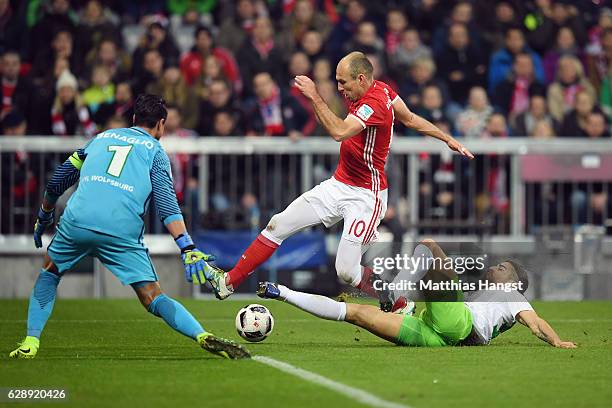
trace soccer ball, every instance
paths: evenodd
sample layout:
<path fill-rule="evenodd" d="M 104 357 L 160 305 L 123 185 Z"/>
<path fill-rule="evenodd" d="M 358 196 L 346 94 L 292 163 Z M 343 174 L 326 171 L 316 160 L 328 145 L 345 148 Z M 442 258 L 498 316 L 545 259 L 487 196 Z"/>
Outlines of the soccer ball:
<path fill-rule="evenodd" d="M 266 307 L 258 304 L 251 304 L 244 307 L 238 311 L 235 322 L 238 334 L 244 339 L 250 342 L 258 342 L 262 341 L 272 332 L 274 324 L 274 320 L 272 315 Z"/>

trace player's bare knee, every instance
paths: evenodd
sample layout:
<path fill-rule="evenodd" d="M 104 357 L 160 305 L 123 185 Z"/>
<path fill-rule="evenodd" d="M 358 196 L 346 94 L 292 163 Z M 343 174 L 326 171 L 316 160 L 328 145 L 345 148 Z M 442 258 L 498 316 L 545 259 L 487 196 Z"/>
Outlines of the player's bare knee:
<path fill-rule="evenodd" d="M 159 284 L 156 282 L 149 282 L 134 286 L 134 289 L 140 301 L 144 308 L 148 310 L 150 305 L 156 297 L 157 298 L 162 293 Z"/>

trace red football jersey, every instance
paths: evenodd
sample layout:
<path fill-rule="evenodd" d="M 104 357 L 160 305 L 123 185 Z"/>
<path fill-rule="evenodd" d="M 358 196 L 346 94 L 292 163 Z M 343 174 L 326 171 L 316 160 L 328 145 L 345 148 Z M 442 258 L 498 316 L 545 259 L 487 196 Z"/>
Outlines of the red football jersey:
<path fill-rule="evenodd" d="M 394 113 L 392 104 L 398 96 L 394 90 L 383 82 L 375 80 L 361 99 L 350 105 L 349 115 L 357 118 L 364 128 L 361 133 L 341 142 L 339 163 L 334 176 L 338 180 L 346 184 L 369 189 L 376 192 L 387 188 L 387 181 L 385 171 L 385 166 L 393 134 Z"/>

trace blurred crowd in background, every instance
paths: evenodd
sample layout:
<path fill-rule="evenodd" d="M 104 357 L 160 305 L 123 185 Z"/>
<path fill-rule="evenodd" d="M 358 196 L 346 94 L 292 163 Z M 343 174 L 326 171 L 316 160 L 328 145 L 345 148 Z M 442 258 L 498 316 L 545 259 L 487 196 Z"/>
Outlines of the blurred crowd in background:
<path fill-rule="evenodd" d="M 336 91 L 335 64 L 345 53 L 356 50 L 366 53 L 374 65 L 374 77 L 391 85 L 414 111 L 457 137 L 474 138 L 532 137 L 551 140 L 557 137 L 609 138 L 612 109 L 612 10 L 608 0 L 402 0 L 200 0 L 0 0 L 0 41 L 2 96 L 0 119 L 2 134 L 14 136 L 24 135 L 91 136 L 104 129 L 130 126 L 134 96 L 144 92 L 162 95 L 170 106 L 166 134 L 186 138 L 213 136 L 289 137 L 293 140 L 325 133 L 318 123 L 309 104 L 293 84 L 295 75 L 309 75 L 314 79 L 322 96 L 338 116 L 346 115 L 347 103 Z M 490 171 L 476 189 L 489 192 L 481 207 L 506 214 L 508 207 L 507 163 L 501 158 L 491 158 Z M 436 187 L 423 181 L 420 191 L 434 204 L 422 209 L 424 218 L 436 206 L 464 215 L 473 211 L 456 204 L 455 188 Z M 185 169 L 191 158 L 178 155 L 173 160 L 180 199 L 198 182 Z M 436 158 L 435 170 L 441 185 L 451 186 L 455 179 L 441 177 L 454 171 L 449 158 Z M 238 200 L 251 208 L 258 199 L 249 191 Z M 417 137 L 415 133 L 396 125 L 396 136 Z M 599 206 L 604 214 L 608 205 L 607 188 Z M 558 188 L 547 195 L 553 205 L 559 196 Z M 572 191 L 566 201 L 570 204 L 578 200 Z M 38 188 L 29 185 L 25 174 L 22 189 Z M 583 209 L 590 205 L 586 196 L 581 200 Z M 602 187 L 592 194 L 602 194 Z"/>

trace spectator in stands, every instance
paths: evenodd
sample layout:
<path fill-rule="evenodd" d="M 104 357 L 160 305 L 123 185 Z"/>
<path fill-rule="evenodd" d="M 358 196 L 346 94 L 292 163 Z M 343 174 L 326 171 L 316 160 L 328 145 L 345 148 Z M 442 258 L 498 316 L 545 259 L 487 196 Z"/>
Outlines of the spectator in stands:
<path fill-rule="evenodd" d="M 96 48 L 89 50 L 85 59 L 87 67 L 103 66 L 107 69 L 111 76 L 113 83 L 116 83 L 128 80 L 132 67 L 132 63 L 131 58 L 124 50 L 120 49 L 115 41 L 108 39 L 101 40 Z"/>
<path fill-rule="evenodd" d="M 236 56 L 239 50 L 249 37 L 249 33 L 253 30 L 257 13 L 254 0 L 238 0 L 236 3 L 236 9 L 233 16 L 224 20 L 220 26 L 218 38 L 219 45 L 231 51 Z"/>
<path fill-rule="evenodd" d="M 0 123 L 2 130 L 2 135 L 11 136 L 25 136 L 26 134 L 27 124 L 25 116 L 17 109 L 12 109 L 6 113 Z"/>
<path fill-rule="evenodd" d="M 49 50 L 50 40 L 54 41 L 58 32 L 70 32 L 71 40 L 76 28 L 76 14 L 70 9 L 70 0 L 52 0 L 48 6 L 42 3 L 38 7 L 44 7 L 44 13 L 40 19 L 32 29 L 30 38 L 31 40 L 30 51 L 33 53 L 34 61 L 41 51 Z"/>
<path fill-rule="evenodd" d="M 26 15 L 27 2 L 12 2 L 8 0 L 0 0 L 0 54 L 4 54 L 7 51 L 16 49 L 22 58 L 28 54 L 29 38 L 30 33 L 26 24 L 25 13 Z"/>
<path fill-rule="evenodd" d="M 250 86 L 253 82 L 254 77 L 257 72 L 266 71 L 278 83 L 282 82 L 285 74 L 284 65 L 284 57 L 281 50 L 277 45 L 274 39 L 274 33 L 271 21 L 267 18 L 261 17 L 256 19 L 250 36 L 243 44 L 237 55 L 238 60 L 241 61 L 241 72 L 247 95 L 252 95 L 253 90 Z"/>
<path fill-rule="evenodd" d="M 604 78 L 600 88 L 599 95 L 599 102 L 602 109 L 606 114 L 609 120 L 612 120 L 612 72 L 609 71 Z"/>
<path fill-rule="evenodd" d="M 534 125 L 532 129 L 528 134 L 530 138 L 547 140 L 554 139 L 556 136 L 555 131 L 553 127 L 549 121 L 545 120 L 538 120 Z"/>
<path fill-rule="evenodd" d="M 126 121 L 124 117 L 120 116 L 112 116 L 105 122 L 104 126 L 101 127 L 101 131 L 104 130 L 122 128 L 130 127 L 131 125 Z"/>
<path fill-rule="evenodd" d="M 198 134 L 201 136 L 213 135 L 213 127 L 215 114 L 221 111 L 231 112 L 232 116 L 235 120 L 237 129 L 244 135 L 245 121 L 242 111 L 233 97 L 229 84 L 225 80 L 219 79 L 214 79 L 209 88 L 209 98 L 205 101 L 201 102 L 200 107 L 199 122 L 197 128 Z"/>
<path fill-rule="evenodd" d="M 155 83 L 160 80 L 163 74 L 164 61 L 160 53 L 157 49 L 150 49 L 145 52 L 142 62 L 142 67 L 136 71 L 140 73 L 135 76 L 133 83 L 134 94 L 138 95 L 145 92 L 148 86 Z"/>
<path fill-rule="evenodd" d="M 312 135 L 318 124 L 312 105 L 309 101 L 296 86 L 294 78 L 299 75 L 303 75 L 310 76 L 311 70 L 311 64 L 305 53 L 299 51 L 292 54 L 289 61 L 289 93 L 301 106 L 308 116 L 307 122 L 304 126 L 300 136 L 308 136 Z M 298 134 L 295 132 L 289 136 L 293 139 L 292 140 L 297 141 Z"/>
<path fill-rule="evenodd" d="M 63 58 L 58 58 L 54 63 L 52 69 L 48 69 L 44 76 L 33 79 L 33 84 L 36 90 L 33 94 L 33 98 L 31 99 L 32 107 L 30 112 L 31 118 L 29 133 L 39 135 L 47 135 L 52 133 L 51 115 L 48 113 L 51 111 L 56 94 L 56 84 L 58 79 L 63 72 L 70 69 L 69 61 Z"/>
<path fill-rule="evenodd" d="M 395 80 L 389 76 L 384 61 L 379 54 L 366 54 L 366 56 L 370 61 L 373 67 L 373 72 L 372 74 L 374 79 L 381 81 L 387 84 L 394 90 L 398 90 L 399 88 Z"/>
<path fill-rule="evenodd" d="M 348 0 L 343 14 L 332 30 L 327 43 L 328 54 L 331 59 L 331 61 L 334 65 L 344 54 L 345 44 L 352 39 L 355 32 L 359 24 L 365 19 L 367 11 L 364 0 Z"/>
<path fill-rule="evenodd" d="M 73 36 L 70 30 L 60 30 L 54 36 L 50 47 L 42 48 L 37 54 L 33 64 L 31 76 L 35 78 L 43 77 L 48 73 L 49 67 L 53 65 L 58 59 L 65 59 L 69 64 L 70 70 L 79 78 L 83 71 L 83 59 L 74 52 L 73 41 Z"/>
<path fill-rule="evenodd" d="M 595 90 L 584 74 L 582 65 L 576 57 L 567 55 L 560 58 L 556 75 L 556 80 L 548 89 L 548 105 L 551 115 L 557 120 L 562 120 L 564 115 L 574 106 L 576 97 L 579 92 L 584 92 L 588 93 L 592 100 L 596 100 L 596 95 Z"/>
<path fill-rule="evenodd" d="M 54 102 L 51 113 L 52 129 L 54 135 L 65 136 L 71 136 L 75 135 L 84 136 L 93 136 L 96 132 L 96 126 L 91 118 L 88 110 L 78 92 L 78 86 L 76 77 L 66 69 L 58 78 L 56 86 L 57 95 Z"/>
<path fill-rule="evenodd" d="M 213 118 L 213 129 L 211 135 L 214 136 L 228 137 L 233 136 L 238 136 L 242 133 L 238 128 L 236 119 L 232 112 L 228 110 L 221 110 L 216 112 Z"/>
<path fill-rule="evenodd" d="M 408 22 L 404 14 L 401 9 L 392 8 L 388 10 L 386 17 L 386 32 L 384 40 L 385 47 L 388 57 L 395 55 L 402 41 L 403 34 L 408 27 Z"/>
<path fill-rule="evenodd" d="M 440 89 L 435 85 L 429 85 L 423 88 L 421 96 L 421 104 L 413 111 L 418 115 L 432 122 L 446 121 L 444 101 Z M 410 134 L 414 136 L 420 135 L 416 132 L 412 131 Z"/>
<path fill-rule="evenodd" d="M 573 32 L 567 27 L 561 27 L 558 32 L 556 44 L 555 48 L 546 53 L 544 57 L 543 64 L 545 72 L 546 82 L 547 85 L 551 84 L 555 79 L 558 67 L 559 59 L 564 56 L 572 56 L 580 59 L 582 56 L 580 51 L 576 44 Z"/>
<path fill-rule="evenodd" d="M 496 112 L 490 116 L 485 129 L 480 138 L 488 139 L 489 138 L 505 138 L 509 136 L 508 128 L 505 116 L 503 114 Z"/>
<path fill-rule="evenodd" d="M 296 0 L 292 11 L 289 15 L 285 16 L 281 22 L 280 37 L 282 40 L 282 46 L 286 54 L 292 53 L 301 42 L 304 35 L 310 31 L 318 32 L 321 36 L 322 41 L 326 40 L 332 27 L 329 20 L 325 14 L 315 10 L 313 0 Z"/>
<path fill-rule="evenodd" d="M 514 27 L 519 25 L 521 21 L 521 9 L 520 1 L 511 1 L 502 0 L 497 2 L 482 1 L 473 3 L 477 8 L 475 17 L 479 24 L 482 30 L 483 41 L 486 49 L 498 50 L 504 46 L 504 37 L 506 32 L 510 27 Z"/>
<path fill-rule="evenodd" d="M 186 153 L 172 153 L 168 155 L 171 164 L 174 186 L 179 203 L 182 204 L 190 193 L 188 186 L 188 179 L 193 176 L 194 157 Z M 182 117 L 181 112 L 178 106 L 169 103 L 167 106 L 168 113 L 165 125 L 165 136 L 186 139 L 192 139 L 196 137 L 196 133 L 193 130 L 183 127 Z"/>
<path fill-rule="evenodd" d="M 543 123 L 547 123 L 552 130 L 553 137 L 558 127 L 558 123 L 548 111 L 546 99 L 543 95 L 537 93 L 530 96 L 529 103 L 529 109 L 523 113 L 519 114 L 515 119 L 513 123 L 513 129 L 512 134 L 519 137 L 530 136 L 534 133 L 537 125 Z"/>
<path fill-rule="evenodd" d="M 188 26 L 192 26 L 200 24 L 206 25 L 211 23 L 212 19 L 212 13 L 219 3 L 217 0 L 197 1 L 199 0 L 167 0 L 167 8 L 170 15 L 171 22 L 173 27 Z"/>
<path fill-rule="evenodd" d="M 567 27 L 571 29 L 578 45 L 581 47 L 585 46 L 587 40 L 586 31 L 582 20 L 575 6 L 563 1 L 555 1 L 545 0 L 536 2 L 538 9 L 537 14 L 538 26 L 530 34 L 529 39 L 529 43 L 538 53 L 543 54 L 555 41 L 558 30 L 562 27 Z"/>
<path fill-rule="evenodd" d="M 603 81 L 610 70 L 612 58 L 612 28 L 608 28 L 603 31 L 601 42 L 601 49 L 592 50 L 587 57 L 587 68 L 589 80 L 597 90 L 599 90 Z"/>
<path fill-rule="evenodd" d="M 221 65 L 217 59 L 211 56 L 205 60 L 205 61 L 202 67 L 202 71 L 194 84 L 194 89 L 196 89 L 196 93 L 201 100 L 207 100 L 209 97 L 209 88 L 213 81 L 220 79 L 229 82 L 227 77 L 224 74 L 222 70 Z"/>
<path fill-rule="evenodd" d="M 198 101 L 197 96 L 193 88 L 187 85 L 180 72 L 178 66 L 168 66 L 164 71 L 162 77 L 156 82 L 149 85 L 146 90 L 149 94 L 159 95 L 169 104 L 176 106 L 176 110 L 180 112 L 181 124 L 187 128 L 193 129 L 197 126 Z"/>
<path fill-rule="evenodd" d="M 194 35 L 195 42 L 190 52 L 186 53 L 181 60 L 180 67 L 183 75 L 188 85 L 193 85 L 200 76 L 203 70 L 204 61 L 211 56 L 217 60 L 224 75 L 232 84 L 237 93 L 240 93 L 242 86 L 240 74 L 238 66 L 234 57 L 230 51 L 222 47 L 216 46 L 214 37 L 210 28 L 203 26 L 198 26 Z"/>
<path fill-rule="evenodd" d="M 322 35 L 317 31 L 307 31 L 302 37 L 299 49 L 307 55 L 311 61 L 315 61 L 322 58 L 325 58 L 323 47 L 323 42 Z"/>
<path fill-rule="evenodd" d="M 133 75 L 139 77 L 143 74 L 142 70 L 145 57 L 149 51 L 154 50 L 158 51 L 168 65 L 178 65 L 179 51 L 171 35 L 167 30 L 168 21 L 164 18 L 155 18 L 148 26 L 143 37 L 140 39 L 138 47 L 135 50 L 132 57 L 134 70 Z"/>
<path fill-rule="evenodd" d="M 446 84 L 442 81 L 434 77 L 436 69 L 436 66 L 433 60 L 425 57 L 414 62 L 410 68 L 409 75 L 399 86 L 401 94 L 409 108 L 416 108 L 421 102 L 421 92 L 423 88 L 429 85 L 436 85 L 441 90 L 445 103 L 448 99 L 448 90 Z"/>
<path fill-rule="evenodd" d="M 394 53 L 388 53 L 389 66 L 391 74 L 398 77 L 411 68 L 412 64 L 418 60 L 426 59 L 430 59 L 432 55 L 430 48 L 423 44 L 422 44 L 419 33 L 416 29 L 406 29 L 401 36 L 401 41 Z"/>
<path fill-rule="evenodd" d="M 115 86 L 111 81 L 110 73 L 105 66 L 95 66 L 93 69 L 91 81 L 92 85 L 83 91 L 83 102 L 88 108 L 95 121 L 96 115 L 102 105 L 107 105 L 111 106 L 114 104 L 115 90 Z M 102 123 L 95 122 L 101 125 Z"/>
<path fill-rule="evenodd" d="M 609 124 L 604 114 L 600 112 L 591 112 L 587 118 L 585 129 L 584 129 L 587 137 L 592 139 L 601 138 L 609 138 L 610 136 Z"/>
<path fill-rule="evenodd" d="M 453 101 L 463 105 L 466 102 L 470 88 L 478 85 L 483 86 L 485 80 L 486 62 L 484 56 L 476 46 L 470 42 L 470 38 L 467 27 L 463 24 L 455 23 L 448 28 L 448 38 L 445 45 L 436 57 L 437 66 L 439 67 L 438 73 L 439 77 L 443 78 L 449 86 L 450 96 Z"/>
<path fill-rule="evenodd" d="M 545 85 L 537 80 L 535 74 L 532 59 L 528 53 L 519 53 L 515 57 L 511 74 L 503 81 L 497 85 L 493 94 L 493 105 L 504 114 L 509 116 L 510 121 L 513 122 L 516 116 L 524 112 L 528 109 L 530 96 L 536 94 L 544 94 L 546 91 Z"/>
<path fill-rule="evenodd" d="M 328 81 L 332 81 L 332 70 L 331 65 L 328 59 L 322 58 L 323 59 L 316 60 L 313 65 L 313 79 L 317 84 Z"/>
<path fill-rule="evenodd" d="M 473 19 L 473 6 L 470 1 L 461 0 L 456 3 L 451 12 L 450 17 L 433 32 L 432 43 L 432 51 L 437 55 L 442 52 L 447 41 L 449 34 L 450 27 L 454 24 L 462 24 L 467 28 L 471 42 L 476 48 L 480 48 L 482 44 L 481 38 L 479 33 L 480 31 L 476 26 Z"/>
<path fill-rule="evenodd" d="M 376 26 L 372 22 L 364 21 L 359 23 L 352 39 L 345 44 L 344 51 L 347 53 L 354 51 L 360 51 L 369 54 L 373 54 L 378 56 L 379 60 L 384 57 L 384 42 L 377 34 Z"/>
<path fill-rule="evenodd" d="M 256 97 L 246 108 L 246 115 L 249 119 L 248 128 L 248 133 L 253 135 L 276 136 L 289 136 L 293 138 L 299 138 L 303 133 L 303 128 L 308 122 L 309 117 L 308 114 L 295 99 L 280 89 L 268 72 L 260 72 L 253 77 L 253 86 Z"/>
<path fill-rule="evenodd" d="M 75 48 L 79 56 L 86 56 L 90 50 L 98 47 L 102 40 L 111 40 L 116 43 L 121 43 L 121 38 L 120 33 L 115 23 L 116 19 L 111 14 L 110 10 L 103 7 L 102 3 L 98 0 L 88 0 L 82 9 L 79 16 L 79 22 L 75 32 Z"/>
<path fill-rule="evenodd" d="M 120 4 L 121 4 L 120 8 L 122 12 L 122 20 L 127 24 L 134 24 L 142 21 L 148 16 L 159 14 L 165 11 L 166 0 L 140 0 L 136 1 L 121 1 Z"/>
<path fill-rule="evenodd" d="M 27 77 L 20 76 L 21 64 L 21 59 L 19 55 L 16 51 L 7 51 L 1 56 L 0 77 L 1 90 L 0 111 L 0 122 L 6 114 L 15 109 L 23 113 L 29 114 L 32 108 L 31 99 L 34 97 L 32 83 Z"/>
<path fill-rule="evenodd" d="M 479 86 L 471 88 L 469 96 L 468 105 L 465 110 L 458 115 L 455 126 L 460 135 L 469 138 L 478 138 L 483 132 L 490 116 L 493 112 L 493 108 L 489 103 L 488 97 L 484 88 Z"/>
<path fill-rule="evenodd" d="M 108 121 L 113 118 L 122 118 L 130 127 L 133 119 L 133 106 L 134 100 L 130 84 L 127 82 L 121 82 L 117 84 L 114 97 L 114 100 L 112 104 L 104 104 L 100 106 L 96 113 L 92 116 L 95 122 L 99 125 L 106 124 L 105 128 L 108 128 Z"/>
<path fill-rule="evenodd" d="M 575 98 L 574 108 L 565 114 L 560 130 L 559 136 L 566 137 L 582 137 L 586 135 L 587 122 L 589 115 L 593 112 L 597 112 L 602 113 L 599 107 L 595 106 L 595 102 L 591 94 L 585 91 L 579 91 Z"/>
<path fill-rule="evenodd" d="M 608 7 L 604 7 L 599 10 L 599 14 L 597 24 L 592 27 L 591 28 L 588 33 L 588 38 L 589 42 L 586 48 L 586 52 L 591 55 L 595 55 L 599 54 L 603 51 L 602 42 L 602 37 L 606 30 L 612 28 L 612 9 Z"/>
<path fill-rule="evenodd" d="M 524 35 L 520 28 L 512 27 L 506 31 L 504 48 L 503 48 L 492 55 L 489 63 L 488 86 L 489 92 L 493 92 L 498 84 L 504 80 L 511 71 L 516 56 L 521 53 L 526 53 L 531 57 L 535 75 L 535 79 L 539 82 L 543 83 L 545 79 L 542 63 L 540 56 L 526 46 Z"/>

